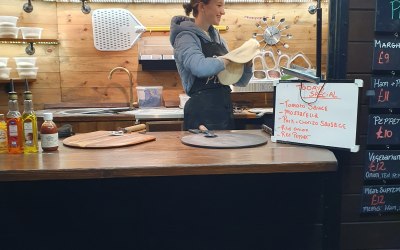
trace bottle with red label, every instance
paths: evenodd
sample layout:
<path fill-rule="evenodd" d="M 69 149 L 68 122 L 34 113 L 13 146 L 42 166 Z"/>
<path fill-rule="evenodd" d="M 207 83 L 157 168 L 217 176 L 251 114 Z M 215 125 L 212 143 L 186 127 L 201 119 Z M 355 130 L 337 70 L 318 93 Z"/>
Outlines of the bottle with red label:
<path fill-rule="evenodd" d="M 8 151 L 10 153 L 16 154 L 17 153 L 23 153 L 22 134 L 22 122 L 21 115 L 18 108 L 18 98 L 17 94 L 13 89 L 13 84 L 11 83 L 12 90 L 9 93 L 9 97 L 8 106 L 9 110 L 6 116 L 7 131 Z"/>
<path fill-rule="evenodd" d="M 53 121 L 53 114 L 51 113 L 44 113 L 43 115 L 44 121 L 41 127 L 40 132 L 41 142 L 41 146 L 43 151 L 57 151 L 58 149 L 58 129 L 56 125 Z"/>

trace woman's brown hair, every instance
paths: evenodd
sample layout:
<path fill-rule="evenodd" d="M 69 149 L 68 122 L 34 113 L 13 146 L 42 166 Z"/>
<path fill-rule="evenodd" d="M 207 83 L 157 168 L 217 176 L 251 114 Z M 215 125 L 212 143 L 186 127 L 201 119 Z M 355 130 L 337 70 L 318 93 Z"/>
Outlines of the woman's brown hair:
<path fill-rule="evenodd" d="M 198 8 L 199 3 L 201 2 L 205 4 L 206 5 L 211 1 L 209 0 L 190 0 L 190 2 L 188 3 L 184 3 L 183 6 L 186 15 L 189 16 L 191 12 L 193 12 L 193 16 L 196 17 L 197 17 L 198 13 L 199 13 Z"/>

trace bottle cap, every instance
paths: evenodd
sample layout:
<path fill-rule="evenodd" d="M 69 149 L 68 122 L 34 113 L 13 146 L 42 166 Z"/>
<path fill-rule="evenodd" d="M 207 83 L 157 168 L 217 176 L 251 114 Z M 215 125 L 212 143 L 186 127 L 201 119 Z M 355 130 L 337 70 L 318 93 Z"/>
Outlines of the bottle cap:
<path fill-rule="evenodd" d="M 32 92 L 30 91 L 25 91 L 24 94 L 24 99 L 27 100 L 32 100 Z"/>
<path fill-rule="evenodd" d="M 10 92 L 9 93 L 9 100 L 17 100 L 18 98 L 18 96 L 16 92 L 12 91 Z"/>
<path fill-rule="evenodd" d="M 45 120 L 53 120 L 53 113 L 43 113 L 44 119 Z"/>

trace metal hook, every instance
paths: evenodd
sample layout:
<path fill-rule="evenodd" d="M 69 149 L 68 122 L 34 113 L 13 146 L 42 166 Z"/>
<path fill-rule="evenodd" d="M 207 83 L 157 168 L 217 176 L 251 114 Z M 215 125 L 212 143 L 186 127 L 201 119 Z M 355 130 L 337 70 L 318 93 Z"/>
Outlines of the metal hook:
<path fill-rule="evenodd" d="M 29 55 L 33 55 L 35 53 L 35 49 L 33 45 L 33 42 L 29 42 L 29 45 L 26 47 L 25 52 Z"/>
<path fill-rule="evenodd" d="M 82 1 L 82 5 L 81 9 L 82 13 L 87 14 L 89 14 L 91 11 L 91 9 L 89 5 L 87 5 L 86 1 L 88 0 L 80 0 Z"/>
<path fill-rule="evenodd" d="M 33 10 L 33 6 L 31 2 L 31 0 L 27 0 L 29 1 L 23 5 L 23 10 L 27 13 L 31 13 Z"/>

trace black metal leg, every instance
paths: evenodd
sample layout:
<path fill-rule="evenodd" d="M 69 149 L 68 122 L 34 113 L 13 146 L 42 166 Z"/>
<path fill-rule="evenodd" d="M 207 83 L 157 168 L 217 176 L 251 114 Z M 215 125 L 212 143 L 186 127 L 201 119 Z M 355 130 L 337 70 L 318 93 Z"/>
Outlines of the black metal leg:
<path fill-rule="evenodd" d="M 339 250 L 340 232 L 340 189 L 339 174 L 336 172 L 332 173 L 325 173 L 322 182 L 322 186 L 323 220 L 323 238 L 322 245 L 324 250 Z"/>

